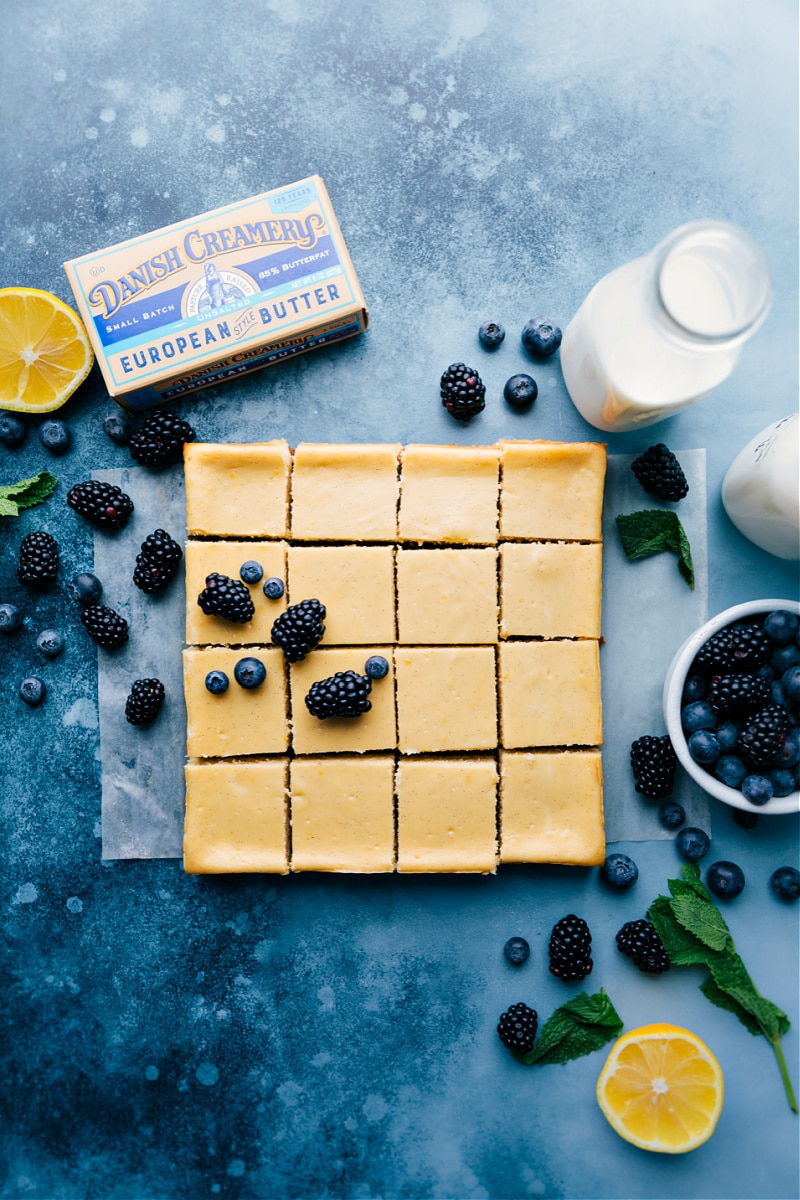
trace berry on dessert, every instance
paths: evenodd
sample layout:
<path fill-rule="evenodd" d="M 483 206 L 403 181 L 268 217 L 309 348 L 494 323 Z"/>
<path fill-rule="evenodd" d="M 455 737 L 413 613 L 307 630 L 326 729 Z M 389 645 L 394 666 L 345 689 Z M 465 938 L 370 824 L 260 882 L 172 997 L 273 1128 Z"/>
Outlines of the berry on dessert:
<path fill-rule="evenodd" d="M 103 585 L 97 576 L 89 572 L 84 572 L 75 576 L 68 586 L 69 593 L 73 600 L 83 606 L 97 603 L 101 598 L 103 590 Z"/>
<path fill-rule="evenodd" d="M 27 428 L 24 422 L 19 418 L 10 413 L 0 413 L 0 443 L 9 448 L 16 448 L 22 443 L 26 435 Z"/>
<path fill-rule="evenodd" d="M 640 919 L 625 923 L 615 936 L 619 951 L 630 958 L 640 971 L 649 974 L 660 974 L 669 969 L 670 963 L 664 945 L 650 920 Z"/>
<path fill-rule="evenodd" d="M 741 729 L 737 746 L 744 760 L 755 767 L 763 767 L 771 765 L 777 757 L 791 724 L 791 719 L 787 710 L 779 705 L 770 704 L 754 714 Z"/>
<path fill-rule="evenodd" d="M 118 409 L 110 411 L 104 418 L 102 423 L 104 431 L 111 441 L 118 445 L 123 446 L 127 445 L 136 425 L 130 415 Z"/>
<path fill-rule="evenodd" d="M 490 351 L 495 350 L 500 346 L 505 337 L 505 330 L 503 326 L 495 322 L 488 321 L 483 323 L 479 328 L 478 335 L 479 342 L 485 349 Z"/>
<path fill-rule="evenodd" d="M 605 881 L 612 887 L 619 890 L 628 889 L 636 883 L 639 874 L 637 864 L 628 856 L 621 853 L 614 853 L 607 856 L 601 868 L 601 874 Z"/>
<path fill-rule="evenodd" d="M 59 568 L 59 554 L 57 542 L 50 534 L 42 531 L 34 531 L 24 537 L 20 546 L 17 574 L 20 583 L 34 590 L 44 590 L 56 581 Z"/>
<path fill-rule="evenodd" d="M 485 408 L 485 387 L 478 373 L 460 362 L 450 365 L 440 379 L 440 393 L 443 406 L 459 421 L 468 422 Z"/>
<path fill-rule="evenodd" d="M 366 676 L 374 680 L 379 680 L 384 678 L 388 675 L 389 669 L 389 664 L 386 658 L 380 655 L 374 655 L 366 660 L 364 669 Z"/>
<path fill-rule="evenodd" d="M 0 633 L 6 634 L 10 634 L 17 630 L 22 624 L 22 614 L 18 607 L 9 603 L 4 603 L 0 605 Z"/>
<path fill-rule="evenodd" d="M 277 577 L 270 577 L 263 583 L 263 593 L 269 599 L 276 600 L 282 598 L 285 592 L 285 586 L 283 580 Z"/>
<path fill-rule="evenodd" d="M 515 936 L 508 939 L 504 946 L 504 956 L 509 963 L 514 966 L 519 966 L 524 964 L 528 960 L 530 953 L 530 947 L 527 940 L 519 936 Z"/>
<path fill-rule="evenodd" d="M 661 805 L 658 811 L 659 821 L 664 828 L 671 830 L 678 829 L 684 822 L 686 818 L 685 810 L 682 805 L 676 802 L 668 802 Z"/>
<path fill-rule="evenodd" d="M 740 715 L 765 706 L 770 703 L 772 692 L 770 681 L 760 676 L 745 673 L 712 677 L 707 697 L 707 703 L 718 716 L 729 715 Z"/>
<path fill-rule="evenodd" d="M 117 531 L 125 525 L 135 508 L 130 497 L 114 484 L 95 480 L 89 480 L 73 486 L 67 494 L 67 504 L 77 513 L 99 529 L 107 531 Z"/>
<path fill-rule="evenodd" d="M 121 645 L 128 640 L 129 633 L 126 619 L 107 606 L 99 604 L 93 604 L 83 608 L 80 615 L 81 622 L 92 640 L 100 647 L 106 649 L 114 649 Z"/>
<path fill-rule="evenodd" d="M 710 865 L 707 872 L 706 881 L 708 887 L 713 894 L 722 899 L 732 899 L 741 894 L 745 885 L 745 878 L 742 870 L 737 864 L 723 860 Z"/>
<path fill-rule="evenodd" d="M 198 596 L 197 603 L 206 615 L 212 615 L 239 624 L 245 624 L 251 621 L 256 611 L 248 590 L 241 581 L 232 579 L 222 574 L 215 572 L 206 577 L 205 587 Z"/>
<path fill-rule="evenodd" d="M 205 687 L 212 695 L 219 695 L 223 694 L 228 690 L 229 684 L 228 676 L 222 670 L 213 670 L 208 672 L 205 678 Z"/>
<path fill-rule="evenodd" d="M 261 581 L 263 577 L 263 568 L 261 564 L 254 560 L 248 560 L 241 565 L 239 573 L 241 579 L 245 584 L 254 585 Z"/>
<path fill-rule="evenodd" d="M 45 421 L 38 429 L 38 435 L 42 446 L 52 454 L 58 456 L 65 454 L 71 446 L 72 440 L 71 432 L 66 424 L 62 421 L 53 419 Z"/>
<path fill-rule="evenodd" d="M 771 647 L 770 640 L 759 623 L 749 622 L 724 627 L 707 640 L 700 649 L 695 659 L 695 666 L 719 675 L 731 669 L 753 671 L 767 661 Z"/>
<path fill-rule="evenodd" d="M 20 698 L 30 707 L 36 707 L 43 701 L 46 695 L 46 687 L 44 681 L 37 677 L 31 676 L 22 680 L 19 689 Z"/>
<path fill-rule="evenodd" d="M 254 657 L 246 657 L 237 661 L 234 670 L 234 677 L 239 686 L 246 690 L 254 690 L 262 685 L 267 675 L 266 667 L 262 661 Z"/>
<path fill-rule="evenodd" d="M 800 896 L 800 871 L 790 866 L 784 866 L 775 870 L 771 876 L 770 883 L 773 891 L 778 898 L 785 901 L 796 901 Z"/>
<path fill-rule="evenodd" d="M 137 556 L 133 576 L 133 583 L 147 594 L 154 594 L 163 591 L 176 575 L 183 556 L 183 551 L 176 541 L 163 529 L 156 529 L 141 545 L 140 552 Z"/>
<path fill-rule="evenodd" d="M 710 838 L 706 832 L 696 827 L 686 827 L 680 830 L 676 838 L 676 846 L 680 854 L 689 861 L 697 861 L 705 857 L 710 848 Z"/>
<path fill-rule="evenodd" d="M 532 1050 L 535 1040 L 538 1024 L 538 1013 L 523 1002 L 519 1002 L 510 1006 L 508 1010 L 501 1014 L 497 1027 L 497 1031 L 502 1044 L 514 1054 L 523 1055 L 528 1053 Z"/>
<path fill-rule="evenodd" d="M 554 925 L 550 937 L 549 944 L 550 972 L 564 982 L 573 982 L 581 980 L 590 974 L 593 966 L 591 955 L 591 934 L 585 920 L 573 914 L 568 914 Z"/>
<path fill-rule="evenodd" d="M 689 490 L 688 482 L 678 460 L 665 444 L 660 443 L 650 447 L 630 464 L 636 478 L 646 492 L 666 501 L 675 502 L 685 497 Z"/>
<path fill-rule="evenodd" d="M 668 734 L 658 738 L 651 735 L 643 735 L 631 745 L 630 756 L 636 791 L 649 799 L 661 799 L 671 794 L 674 787 L 677 759 Z"/>
<path fill-rule="evenodd" d="M 526 409 L 532 406 L 538 395 L 538 386 L 533 378 L 525 373 L 512 375 L 506 382 L 503 390 L 504 399 L 513 407 L 519 409 Z"/>
<path fill-rule="evenodd" d="M 352 670 L 348 670 L 314 683 L 305 697 L 305 703 L 311 715 L 321 720 L 333 717 L 342 717 L 355 718 L 370 710 L 372 706 L 368 698 L 372 686 L 371 679 Z"/>
<path fill-rule="evenodd" d="M 63 652 L 65 644 L 64 634 L 57 630 L 48 629 L 43 631 L 38 635 L 36 643 L 38 649 L 43 656 L 48 659 L 55 659 Z"/>
<path fill-rule="evenodd" d="M 160 713 L 165 697 L 165 689 L 163 683 L 156 678 L 135 680 L 126 701 L 125 712 L 126 720 L 133 725 L 143 725 L 152 723 Z"/>
<path fill-rule="evenodd" d="M 523 328 L 521 335 L 521 342 L 526 351 L 538 358 L 550 358 L 558 349 L 562 340 L 562 330 L 552 321 L 543 317 L 537 317 L 527 322 Z"/>
<path fill-rule="evenodd" d="M 282 649 L 286 660 L 291 663 L 304 659 L 321 641 L 325 631 L 324 619 L 326 614 L 325 606 L 312 597 L 290 606 L 273 623 L 271 634 L 272 643 Z"/>
<path fill-rule="evenodd" d="M 168 412 L 157 412 L 147 417 L 139 428 L 131 434 L 128 445 L 131 455 L 136 462 L 145 466 L 162 466 L 182 461 L 184 443 L 195 441 L 195 431 L 187 422 Z"/>

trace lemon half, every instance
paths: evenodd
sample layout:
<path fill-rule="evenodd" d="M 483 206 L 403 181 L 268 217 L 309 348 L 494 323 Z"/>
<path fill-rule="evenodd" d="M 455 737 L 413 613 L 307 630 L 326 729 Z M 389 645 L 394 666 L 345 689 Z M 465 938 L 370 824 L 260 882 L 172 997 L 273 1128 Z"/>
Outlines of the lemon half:
<path fill-rule="evenodd" d="M 77 313 L 52 294 L 29 288 L 0 288 L 0 409 L 37 414 L 51 411 L 63 405 L 89 373 L 93 362 L 93 353 L 84 327 Z"/>

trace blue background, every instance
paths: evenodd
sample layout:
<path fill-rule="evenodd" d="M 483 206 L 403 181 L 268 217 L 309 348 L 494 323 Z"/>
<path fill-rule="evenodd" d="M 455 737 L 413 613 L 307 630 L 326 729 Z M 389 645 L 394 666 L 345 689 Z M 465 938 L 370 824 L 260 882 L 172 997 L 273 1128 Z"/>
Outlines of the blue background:
<path fill-rule="evenodd" d="M 25 628 L 2 642 L 3 1004 L 4 1066 L 0 1091 L 3 1197 L 276 1197 L 797 1197 L 797 1118 L 789 1114 L 769 1047 L 701 998 L 692 969 L 646 979 L 615 951 L 612 934 L 640 914 L 679 864 L 672 842 L 634 845 L 641 880 L 629 896 L 605 893 L 592 870 L 505 868 L 496 878 L 185 878 L 179 862 L 101 863 L 95 654 L 62 587 L 35 600 L 14 579 L 19 540 L 28 529 L 49 528 L 61 542 L 64 580 L 91 563 L 91 532 L 63 504 L 67 485 L 130 459 L 100 428 L 109 403 L 96 369 L 61 414 L 71 423 L 75 449 L 55 463 L 31 432 L 20 450 L 2 450 L 2 483 L 51 467 L 63 480 L 55 498 L 0 530 L 0 588 L 26 611 Z M 739 222 L 764 244 L 774 272 L 774 310 L 714 396 L 654 429 L 608 438 L 610 449 L 628 454 L 656 441 L 708 449 L 710 612 L 759 596 L 797 596 L 797 568 L 754 549 L 727 521 L 718 496 L 723 473 L 741 446 L 797 404 L 796 11 L 787 0 L 699 0 L 405 3 L 157 0 L 5 0 L 2 6 L 0 284 L 42 287 L 70 300 L 62 261 L 316 172 L 325 178 L 372 313 L 367 335 L 205 391 L 179 406 L 204 440 L 368 440 L 493 442 L 499 435 L 564 439 L 595 437 L 566 398 L 557 359 L 534 369 L 541 393 L 533 412 L 517 417 L 500 400 L 504 379 L 531 366 L 517 340 L 526 319 L 545 314 L 565 325 L 594 281 L 686 220 L 709 215 Z M 713 1140 L 687 1157 L 648 1156 L 617 1139 L 593 1101 L 602 1053 L 559 1068 L 525 1069 L 506 1055 L 493 1030 L 501 1010 L 522 998 L 545 1016 L 570 993 L 545 970 L 548 929 L 569 910 L 588 918 L 597 948 L 591 984 L 605 986 L 628 1027 L 662 1018 L 693 1028 L 716 1051 L 726 1073 L 727 1103 Z M 797 911 L 772 898 L 766 882 L 775 866 L 797 861 L 797 817 L 765 819 L 749 834 L 715 811 L 712 856 L 741 862 L 749 885 L 727 911 L 737 944 L 760 988 L 795 1019 L 785 1049 L 797 1087 Z M 440 371 L 461 358 L 481 371 L 489 394 L 485 414 L 463 429 L 438 404 Z M 67 630 L 67 652 L 53 665 L 37 660 L 35 634 L 52 624 Z M 17 697 L 18 680 L 35 669 L 49 683 L 43 708 L 28 711 Z M 511 933 L 529 937 L 533 958 L 518 973 L 504 963 L 501 946 Z M 489 318 L 507 326 L 506 344 L 492 357 L 476 345 L 477 325 Z"/>

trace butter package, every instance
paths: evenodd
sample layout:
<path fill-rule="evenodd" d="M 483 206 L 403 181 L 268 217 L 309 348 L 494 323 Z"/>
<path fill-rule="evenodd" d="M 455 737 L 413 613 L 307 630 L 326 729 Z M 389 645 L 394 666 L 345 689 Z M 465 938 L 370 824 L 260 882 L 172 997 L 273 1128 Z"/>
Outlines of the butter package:
<path fill-rule="evenodd" d="M 167 227 L 63 264 L 110 394 L 127 409 L 142 410 L 299 353 L 358 334 L 368 326 L 368 311 L 322 179 L 317 176 Z"/>

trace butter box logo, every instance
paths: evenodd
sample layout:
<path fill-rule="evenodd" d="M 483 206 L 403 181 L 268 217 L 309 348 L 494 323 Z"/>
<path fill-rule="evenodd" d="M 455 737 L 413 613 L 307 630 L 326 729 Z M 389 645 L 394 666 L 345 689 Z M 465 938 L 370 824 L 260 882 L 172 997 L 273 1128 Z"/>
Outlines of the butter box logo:
<path fill-rule="evenodd" d="M 207 262 L 203 274 L 194 285 L 189 285 L 184 298 L 184 313 L 189 316 L 217 311 L 234 302 L 256 293 L 257 289 L 252 280 L 243 273 L 232 269 L 221 269 L 212 262 Z"/>

